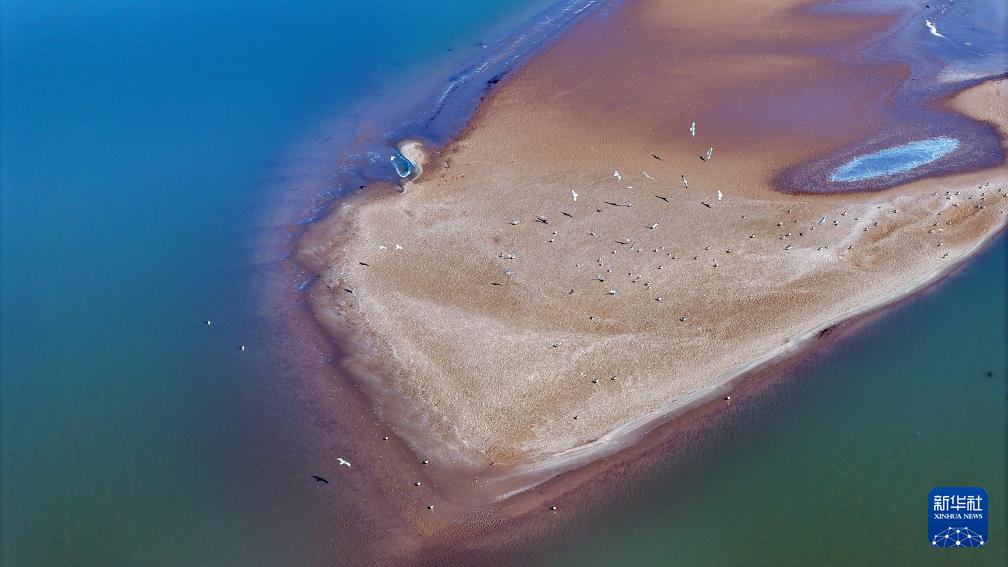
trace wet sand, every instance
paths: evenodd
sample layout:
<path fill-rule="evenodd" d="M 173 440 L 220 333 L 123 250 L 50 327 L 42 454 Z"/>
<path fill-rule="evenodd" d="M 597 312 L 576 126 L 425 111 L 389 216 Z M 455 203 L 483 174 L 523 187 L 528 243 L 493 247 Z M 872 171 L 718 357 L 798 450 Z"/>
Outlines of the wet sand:
<path fill-rule="evenodd" d="M 816 15 L 787 2 L 728 3 L 677 10 L 673 1 L 643 0 L 625 3 L 606 18 L 585 21 L 489 96 L 458 141 L 425 157 L 422 175 L 400 191 L 378 186 L 349 198 L 302 238 L 299 259 L 322 276 L 310 292 L 316 318 L 345 345 L 343 363 L 398 437 L 408 445 L 438 489 L 412 501 L 424 530 L 632 445 L 647 430 L 730 392 L 739 376 L 797 350 L 828 327 L 913 293 L 963 261 L 1006 225 L 1008 174 L 1003 164 L 951 175 L 952 167 L 991 163 L 990 154 L 952 153 L 934 166 L 942 176 L 917 179 L 883 191 L 824 194 L 814 180 L 829 178 L 822 156 L 848 155 L 884 130 L 888 141 L 921 139 L 913 116 L 944 116 L 968 150 L 994 132 L 1006 137 L 1006 83 L 988 82 L 928 108 L 886 106 L 907 76 L 904 65 L 851 63 L 850 54 L 893 22 L 892 16 L 850 17 Z"/>

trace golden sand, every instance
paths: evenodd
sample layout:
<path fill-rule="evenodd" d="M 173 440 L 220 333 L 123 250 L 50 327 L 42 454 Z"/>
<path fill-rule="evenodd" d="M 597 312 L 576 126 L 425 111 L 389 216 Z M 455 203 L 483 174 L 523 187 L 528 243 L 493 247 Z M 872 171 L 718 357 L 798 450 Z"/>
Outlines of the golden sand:
<path fill-rule="evenodd" d="M 586 21 L 489 97 L 458 141 L 426 158 L 425 171 L 400 194 L 387 188 L 354 196 L 304 238 L 299 256 L 321 274 L 310 299 L 319 321 L 347 342 L 345 365 L 380 407 L 396 407 L 388 416 L 417 454 L 482 481 L 488 496 L 499 497 L 632 443 L 631 432 L 652 426 L 694 401 L 724 394 L 727 382 L 762 361 L 786 353 L 824 328 L 920 288 L 970 255 L 1006 224 L 1008 172 L 1004 167 L 914 182 L 881 192 L 836 195 L 782 194 L 770 186 L 779 170 L 855 142 L 879 119 L 884 91 L 906 77 L 897 65 L 853 66 L 803 51 L 804 45 L 847 45 L 882 28 L 883 19 L 813 18 L 780 3 L 730 2 L 692 9 L 682 18 L 669 18 L 668 1 L 646 0 L 618 9 L 607 21 Z M 1006 83 L 988 83 L 956 96 L 948 106 L 1007 133 Z M 699 159 L 713 145 L 711 160 Z"/>

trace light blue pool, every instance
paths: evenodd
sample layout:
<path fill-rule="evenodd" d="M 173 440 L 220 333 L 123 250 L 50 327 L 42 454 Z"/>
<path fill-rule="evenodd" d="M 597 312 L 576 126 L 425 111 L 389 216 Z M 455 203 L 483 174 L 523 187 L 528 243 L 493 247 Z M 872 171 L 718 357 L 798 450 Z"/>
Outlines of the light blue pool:
<path fill-rule="evenodd" d="M 831 181 L 849 182 L 863 180 L 881 176 L 905 172 L 934 161 L 948 154 L 958 148 L 960 142 L 956 139 L 945 136 L 913 142 L 857 157 L 836 169 L 831 175 Z"/>
<path fill-rule="evenodd" d="M 412 174 L 414 167 L 412 163 L 399 153 L 394 153 L 390 159 L 399 177 L 404 178 L 408 177 Z"/>

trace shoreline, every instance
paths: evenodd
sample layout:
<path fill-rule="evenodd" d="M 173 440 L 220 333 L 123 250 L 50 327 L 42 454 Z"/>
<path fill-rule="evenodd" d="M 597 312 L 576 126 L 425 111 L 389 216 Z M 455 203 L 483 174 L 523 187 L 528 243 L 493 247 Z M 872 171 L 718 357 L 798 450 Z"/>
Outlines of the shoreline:
<path fill-rule="evenodd" d="M 357 534 L 355 541 L 369 542 L 350 551 L 332 547 L 344 539 L 331 540 L 311 553 L 324 565 L 336 554 L 367 564 L 384 555 L 386 546 L 411 540 L 422 524 L 403 503 L 411 498 L 402 477 L 427 479 L 411 449 L 376 412 L 373 403 L 344 372 L 333 369 L 346 347 L 323 329 L 308 306 L 307 291 L 316 280 L 297 259 L 298 242 L 312 226 L 325 220 L 341 201 L 395 180 L 395 171 L 388 163 L 388 154 L 404 139 L 443 144 L 458 135 L 478 103 L 509 72 L 548 47 L 575 22 L 592 17 L 618 2 L 611 0 L 563 0 L 544 7 L 524 8 L 488 31 L 479 46 L 459 49 L 445 59 L 459 66 L 423 70 L 422 85 L 405 94 L 385 97 L 393 100 L 374 108 L 374 101 L 362 102 L 351 110 L 326 115 L 294 140 L 290 148 L 280 155 L 267 191 L 271 197 L 261 208 L 256 236 L 253 240 L 252 263 L 263 266 L 261 317 L 276 323 L 271 351 L 294 379 L 285 382 L 293 404 L 298 405 L 305 431 L 304 461 L 290 464 L 303 475 L 330 470 L 336 453 L 350 457 L 357 474 L 346 476 L 344 492 L 326 496 L 334 511 L 324 524 Z M 430 116 L 431 102 L 440 99 L 442 108 L 434 125 Z M 352 516 L 345 512 L 348 504 L 362 504 Z M 372 505 L 386 511 L 380 514 L 364 512 Z M 373 443 L 387 435 L 390 439 L 377 448 Z"/>
<path fill-rule="evenodd" d="M 1004 222 L 1002 218 L 1001 227 L 988 234 L 959 257 L 957 262 L 932 273 L 922 280 L 879 299 L 875 303 L 842 313 L 829 321 L 790 339 L 789 343 L 767 353 L 763 357 L 749 362 L 720 381 L 647 415 L 641 416 L 619 427 L 603 438 L 584 446 L 575 447 L 556 456 L 562 456 L 559 463 L 538 464 L 518 473 L 527 477 L 547 476 L 528 485 L 507 491 L 493 500 L 499 501 L 583 465 L 578 459 L 597 459 L 600 455 L 616 453 L 634 444 L 632 437 L 644 430 L 652 430 L 706 405 L 726 391 L 744 383 L 747 378 L 760 373 L 763 367 L 776 365 L 800 357 L 805 349 L 814 348 L 816 341 L 810 341 L 821 334 L 822 327 L 831 328 L 881 311 L 932 286 L 954 271 L 976 253 L 1004 232 Z M 385 187 L 373 186 L 367 190 L 355 193 L 336 202 L 337 208 L 359 200 L 365 201 L 389 190 Z M 440 166 L 442 157 L 451 153 L 458 140 L 464 139 L 474 122 L 470 122 L 456 140 L 432 153 L 434 166 Z M 463 497 L 455 498 L 442 495 L 446 502 L 456 501 L 458 511 L 465 515 L 464 509 L 475 501 L 482 501 L 472 493 L 463 490 Z M 433 473 L 434 482 L 451 485 L 461 484 L 461 475 Z M 338 214 L 333 212 L 327 219 L 311 225 L 308 231 L 332 221 Z M 613 442 L 614 446 L 590 447 L 599 442 Z M 415 447 L 408 454 L 414 456 L 425 452 L 417 453 Z M 318 273 L 325 270 L 317 265 Z M 610 435 L 621 439 L 607 439 Z M 458 486 L 451 486 L 454 491 Z"/>
<path fill-rule="evenodd" d="M 624 427 L 635 431 L 640 423 L 652 423 L 659 416 L 667 414 L 671 409 L 678 406 L 664 405 L 658 409 L 650 412 L 644 417 L 636 416 L 614 429 L 606 431 L 599 439 L 604 443 L 610 440 L 619 432 L 624 431 Z M 571 465 L 571 460 L 576 460 L 584 457 L 592 451 L 586 452 L 577 448 L 586 446 L 581 442 L 576 447 L 550 454 L 546 458 L 552 461 L 559 458 L 560 462 L 556 469 L 560 470 Z M 353 369 L 350 373 L 376 375 L 395 375 L 396 369 L 389 367 L 375 366 L 375 362 L 368 361 Z M 727 379 L 723 378 L 716 383 L 704 385 L 703 389 L 690 391 L 688 395 L 678 396 L 678 404 L 690 404 L 703 397 L 703 393 L 708 391 L 719 392 L 719 384 Z M 387 381 L 371 385 L 372 393 L 375 399 L 388 401 L 404 395 L 400 390 L 397 394 L 394 387 L 391 392 L 381 390 L 391 387 L 391 383 Z M 418 436 L 414 435 L 411 443 L 418 453 L 437 454 L 438 444 L 430 441 L 423 443 Z M 352 199 L 344 202 L 343 207 L 348 210 L 361 204 L 369 202 L 368 196 L 362 194 L 356 199 Z M 778 353 L 794 347 L 788 346 L 773 348 L 757 357 L 755 361 L 762 361 L 774 356 Z M 444 162 L 455 150 L 458 143 L 441 151 L 437 156 L 432 155 L 430 160 Z M 318 315 L 320 297 L 328 292 L 322 286 L 316 285 L 313 295 L 313 304 Z M 383 348 L 373 341 L 369 343 L 359 345 L 358 350 L 365 352 L 378 352 Z M 399 419 L 398 422 L 418 422 L 421 418 L 419 406 L 408 410 L 413 415 L 408 419 Z M 322 238 L 328 238 L 328 242 L 324 245 L 336 248 L 342 248 L 342 244 L 337 244 L 340 237 L 332 233 Z M 344 325 L 356 326 L 360 324 L 349 321 L 339 323 L 329 322 L 330 330 L 339 333 L 338 326 Z M 541 465 L 529 465 L 524 469 L 533 473 L 542 470 Z M 842 319 L 851 315 L 845 312 L 832 317 L 830 321 Z M 315 270 L 320 273 L 325 271 L 324 263 L 315 264 Z M 748 363 L 742 365 L 741 372 L 750 367 L 754 361 L 749 359 Z M 353 317 L 353 314 L 343 314 L 336 317 L 338 322 L 344 317 Z M 485 480 L 489 471 L 482 471 L 477 475 Z M 331 282 L 326 285 L 334 289 L 342 285 Z M 473 122 L 477 129 L 481 119 L 478 115 Z M 509 494 L 513 490 L 508 489 L 498 491 L 499 494 Z M 389 200 L 385 197 L 377 197 L 369 201 Z M 893 296 L 901 293 L 899 289 L 892 292 Z M 741 370 L 736 370 L 728 374 L 733 376 Z M 492 477 L 502 476 L 495 473 Z M 328 229 L 324 228 L 319 231 L 324 232 Z M 466 139 L 464 133 L 461 141 Z M 433 169 L 438 169 L 436 163 Z M 339 220 L 331 223 L 338 224 Z M 878 301 L 885 300 L 874 300 L 873 304 Z M 483 492 L 483 488 L 476 492 Z M 470 126 L 469 132 L 474 126 Z M 338 214 L 331 218 L 337 218 Z M 789 337 L 789 341 L 795 337 Z M 862 309 L 864 305 L 857 308 Z M 806 331 L 813 333 L 817 331 Z M 401 383 L 401 379 L 396 381 Z"/>
<path fill-rule="evenodd" d="M 1000 237 L 1004 237 L 1008 224 L 1003 222 L 1000 228 L 990 233 L 962 256 L 957 262 L 875 302 L 839 315 L 800 334 L 778 349 L 748 363 L 711 385 L 669 405 L 620 426 L 603 439 L 553 456 L 558 462 L 545 462 L 534 465 L 531 469 L 514 472 L 512 476 L 522 478 L 530 476 L 537 479 L 496 497 L 497 501 L 505 500 L 580 466 L 586 461 L 593 461 L 620 452 L 636 442 L 632 439 L 662 426 L 705 406 L 718 402 L 725 394 L 729 394 L 748 380 L 779 366 L 789 366 L 823 347 L 816 342 L 840 327 L 857 325 L 860 321 L 885 314 L 888 310 L 929 290 L 960 269 L 974 257 L 989 247 Z M 611 443 L 616 445 L 593 447 L 597 443 Z M 570 461 L 579 459 L 575 464 Z"/>
<path fill-rule="evenodd" d="M 731 434 L 731 423 L 740 413 L 765 412 L 764 406 L 776 404 L 793 383 L 807 378 L 802 374 L 821 359 L 837 356 L 835 349 L 855 339 L 859 331 L 933 293 L 956 277 L 970 262 L 964 261 L 938 278 L 912 293 L 877 308 L 841 322 L 789 355 L 767 362 L 764 366 L 747 373 L 732 387 L 732 399 L 729 403 L 717 397 L 689 408 L 644 433 L 633 443 L 604 460 L 597 460 L 545 481 L 534 488 L 497 503 L 492 521 L 485 519 L 472 530 L 446 529 L 438 534 L 435 541 L 424 546 L 422 554 L 408 565 L 455 564 L 463 565 L 521 556 L 510 548 L 518 540 L 524 547 L 549 544 L 555 532 L 562 531 L 580 518 L 604 512 L 609 499 L 621 499 L 610 487 L 614 484 L 636 484 L 647 477 L 650 470 L 671 459 L 681 458 L 680 467 L 688 466 L 696 453 L 720 445 L 720 439 Z M 1004 231 L 986 243 L 971 259 L 986 253 L 1008 235 Z M 542 518 L 550 505 L 557 505 L 559 511 Z"/>

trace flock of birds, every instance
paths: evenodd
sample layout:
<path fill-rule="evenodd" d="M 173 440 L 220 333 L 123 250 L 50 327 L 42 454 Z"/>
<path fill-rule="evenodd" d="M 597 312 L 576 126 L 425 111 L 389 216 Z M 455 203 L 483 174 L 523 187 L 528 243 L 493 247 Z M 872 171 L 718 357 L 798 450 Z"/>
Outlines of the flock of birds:
<path fill-rule="evenodd" d="M 813 220 L 806 226 L 792 213 L 792 209 L 788 208 L 783 211 L 791 223 L 791 230 L 786 229 L 784 221 L 777 222 L 776 227 L 780 233 L 778 237 L 781 241 L 791 239 L 796 232 L 798 237 L 809 235 L 818 227 L 822 228 L 829 219 L 825 214 L 817 220 Z M 616 240 L 629 251 L 641 252 L 644 248 L 635 240 L 626 238 Z M 632 283 L 643 283 L 646 289 L 650 289 L 651 285 L 649 281 L 642 281 L 643 275 L 630 272 Z M 714 147 L 708 146 L 705 152 L 700 154 L 700 159 L 705 162 L 710 162 L 712 158 Z M 663 253 L 674 261 L 676 257 L 673 253 L 666 251 L 664 246 L 653 247 L 653 253 Z M 838 217 L 832 221 L 832 227 L 840 227 L 840 217 L 846 217 L 849 212 L 845 210 L 839 213 Z M 697 127 L 695 121 L 690 123 L 689 132 L 691 137 L 697 137 Z M 499 254 L 502 259 L 512 260 L 518 258 L 515 252 Z M 338 457 L 337 466 L 351 467 L 351 463 L 342 457 Z M 613 177 L 618 181 L 624 181 L 624 175 L 617 169 L 613 169 Z M 329 480 L 323 476 L 312 475 L 313 479 L 319 483 L 329 484 Z M 715 197 L 717 202 L 721 202 L 726 198 L 722 190 L 716 190 Z M 948 192 L 944 195 L 948 201 L 959 197 L 959 192 Z M 579 194 L 576 190 L 570 189 L 570 195 L 573 202 L 578 202 Z M 541 215 L 536 217 L 537 222 L 549 225 L 550 219 Z M 928 232 L 943 231 L 939 222 L 935 222 Z M 685 174 L 681 176 L 683 187 L 689 190 L 689 181 Z M 610 276 L 599 273 L 596 279 L 601 282 L 606 282 Z M 864 227 L 864 232 L 879 225 L 877 220 Z M 659 225 L 658 221 L 644 226 L 654 231 Z M 605 262 L 600 256 L 596 261 L 598 267 L 605 268 Z M 649 180 L 656 180 L 653 176 L 642 170 L 642 175 Z M 1008 195 L 1003 188 L 998 188 L 998 194 L 1003 197 L 1008 197 Z M 981 203 L 985 200 L 988 195 L 982 191 L 978 196 Z M 610 288 L 607 294 L 612 295 L 618 293 L 618 288 Z M 554 341 L 552 346 L 557 349 L 562 345 L 562 341 Z M 630 206 L 630 204 L 622 204 L 606 201 L 609 205 L 624 206 Z M 505 275 L 514 276 L 514 271 L 510 269 L 505 269 Z M 815 249 L 820 250 L 829 248 L 830 244 L 824 244 Z M 707 208 L 712 208 L 710 203 L 701 200 L 702 205 Z M 598 231 L 594 228 L 590 231 L 591 236 L 598 236 Z M 683 315 L 678 319 L 683 322 L 689 319 L 687 315 Z M 520 221 L 516 219 L 510 221 L 510 225 L 518 225 Z M 384 245 L 379 245 L 379 251 L 390 249 Z M 427 510 L 434 510 L 434 504 L 427 504 Z M 656 160 L 663 161 L 659 155 L 651 154 Z M 732 253 L 732 248 L 728 248 L 723 251 L 727 254 Z M 788 243 L 783 250 L 791 250 L 792 246 Z M 422 459 L 421 464 L 427 465 L 430 460 Z M 657 295 L 654 300 L 662 301 L 662 295 Z M 240 348 L 242 352 L 246 352 L 246 347 L 243 343 Z M 418 480 L 412 484 L 417 487 L 422 486 Z M 755 239 L 757 234 L 750 234 L 748 239 Z M 668 197 L 657 196 L 668 203 Z M 207 326 L 213 325 L 213 321 L 206 320 Z M 403 250 L 402 246 L 396 245 L 395 250 Z M 352 288 L 346 288 L 347 292 L 354 294 Z M 854 222 L 860 221 L 860 217 L 854 216 Z M 692 260 L 699 260 L 699 255 L 694 255 Z M 490 282 L 496 286 L 503 285 L 498 282 Z M 575 290 L 570 288 L 568 294 L 574 294 Z M 710 251 L 710 246 L 705 246 L 704 251 Z M 551 511 L 556 511 L 556 506 L 550 506 Z M 892 209 L 893 214 L 899 213 L 897 209 Z M 951 220 L 946 220 L 947 225 L 953 224 Z M 716 268 L 719 264 L 715 261 L 712 266 Z M 363 266 L 371 265 L 364 262 L 359 262 Z M 946 252 L 941 258 L 949 257 Z M 977 189 L 986 188 L 990 183 Z M 938 247 L 942 246 L 942 242 L 938 241 Z M 663 266 L 659 265 L 657 269 L 662 270 Z M 977 204 L 982 209 L 984 204 Z M 548 242 L 555 242 L 552 237 Z M 612 272 L 611 267 L 606 274 Z M 558 235 L 555 230 L 552 235 Z M 848 250 L 854 247 L 850 244 Z M 958 201 L 954 206 L 959 207 Z M 563 214 L 571 216 L 568 212 Z M 578 420 L 578 415 L 573 418 Z M 388 440 L 387 435 L 383 440 Z M 936 193 L 932 196 L 940 196 Z M 596 378 L 593 382 L 598 383 Z M 729 395 L 726 399 L 731 400 Z M 973 199 L 973 195 L 968 198 Z"/>
<path fill-rule="evenodd" d="M 853 219 L 854 225 L 863 228 L 864 233 L 880 225 L 880 221 L 885 221 L 885 214 L 899 215 L 900 210 L 893 208 L 888 211 L 884 210 L 882 205 L 866 205 L 858 206 L 855 211 L 837 210 L 836 218 L 831 219 L 831 215 L 816 214 L 814 218 L 803 221 L 798 213 L 789 208 L 781 207 L 782 219 L 776 222 L 776 238 L 781 241 L 792 241 L 796 238 L 813 236 L 817 228 L 821 231 L 826 228 L 838 228 L 844 220 Z M 651 248 L 651 252 L 662 254 L 675 261 L 676 255 L 664 246 L 645 246 L 637 239 L 621 238 L 616 240 L 629 252 L 645 252 L 644 247 Z M 599 257 L 595 262 L 599 268 L 606 269 L 605 273 L 599 274 L 596 279 L 603 283 L 616 276 L 603 258 Z M 976 198 L 978 202 L 976 206 L 983 208 L 988 196 L 983 190 L 989 183 L 978 188 L 979 195 L 961 195 L 962 202 Z M 646 289 L 651 290 L 651 283 L 638 270 L 627 273 L 633 284 L 642 283 Z M 831 244 L 837 244 L 835 237 L 829 236 L 817 247 L 812 244 L 816 252 L 831 248 Z M 706 164 L 712 161 L 714 146 L 708 146 L 698 157 Z M 624 184 L 628 181 L 627 175 L 615 168 L 611 177 Z M 500 253 L 499 257 L 504 260 L 516 260 L 518 255 L 516 251 Z M 582 195 L 575 189 L 570 189 L 570 199 L 577 204 Z M 537 215 L 535 221 L 544 225 L 550 225 L 551 219 L 544 215 Z M 960 192 L 948 192 L 945 196 L 947 200 L 960 200 Z M 720 190 L 716 190 L 714 197 L 718 203 L 724 201 L 727 196 Z M 697 137 L 697 126 L 695 121 L 690 123 L 689 131 L 690 137 Z M 936 222 L 927 233 L 943 232 L 943 228 Z M 651 182 L 657 179 L 646 171 L 641 171 L 642 176 Z M 607 295 L 615 295 L 619 292 L 618 288 L 607 286 Z M 688 179 L 684 173 L 681 177 L 684 188 L 688 190 L 690 186 Z M 624 207 L 630 207 L 630 203 L 603 202 L 610 205 Z M 508 276 L 516 276 L 515 270 L 506 267 L 504 274 Z M 645 225 L 648 229 L 656 230 L 660 222 L 655 222 Z M 783 250 L 788 251 L 792 250 L 792 243 L 783 242 Z M 554 349 L 561 347 L 564 341 L 553 341 L 551 345 Z M 590 236 L 599 236 L 599 231 L 593 227 L 590 232 Z M 1000 197 L 1008 197 L 1003 188 L 997 190 Z M 678 321 L 685 322 L 689 320 L 688 314 L 683 314 Z M 516 225 L 520 224 L 520 219 L 511 219 L 509 224 Z M 549 242 L 554 242 L 558 235 L 554 230 Z M 720 251 L 726 254 L 732 254 L 732 248 L 726 248 Z M 712 204 L 702 200 L 701 205 L 710 209 Z M 845 247 L 848 251 L 853 248 L 853 244 L 845 242 Z M 702 252 L 692 256 L 692 260 L 699 260 Z M 952 221 L 946 215 L 944 224 L 951 225 Z M 663 301 L 663 295 L 654 296 L 655 301 Z M 651 154 L 654 159 L 664 161 L 658 154 Z M 711 252 L 711 246 L 704 246 L 703 251 Z M 710 266 L 718 267 L 719 260 L 715 260 Z M 748 234 L 748 239 L 755 239 L 757 234 Z M 493 281 L 490 285 L 501 286 L 501 282 Z M 572 288 L 565 293 L 573 295 L 576 291 Z M 379 250 L 388 250 L 387 246 L 379 245 Z M 656 196 L 661 199 L 669 203 L 668 197 Z M 571 214 L 563 211 L 563 215 L 574 218 Z M 953 207 L 959 207 L 961 202 L 956 202 Z M 938 241 L 937 247 L 942 247 L 942 242 Z M 709 253 L 708 257 L 720 258 Z M 947 252 L 940 257 L 948 258 Z M 657 269 L 662 270 L 664 266 L 658 265 Z M 433 509 L 433 505 L 429 505 L 428 509 Z M 634 189 L 629 184 L 627 189 Z M 615 255 L 618 250 L 611 250 Z M 746 219 L 746 215 L 742 215 L 742 219 Z M 369 265 L 361 261 L 361 265 Z"/>
<path fill-rule="evenodd" d="M 806 226 L 799 218 L 793 218 L 792 209 L 787 207 L 783 212 L 794 226 L 791 231 L 784 229 L 786 221 L 777 222 L 775 227 L 782 229 L 776 237 L 782 241 L 809 236 L 819 227 L 821 229 L 828 221 L 827 215 L 820 216 L 817 222 L 812 222 Z M 879 227 L 880 213 L 885 213 L 883 205 L 873 206 L 879 211 L 871 211 L 867 203 L 859 207 L 867 219 L 863 220 L 860 216 L 852 215 L 854 223 L 862 228 L 863 233 Z M 626 237 L 615 241 L 627 247 L 628 251 L 642 252 L 639 240 Z M 979 202 L 976 206 L 982 210 L 987 194 L 982 190 L 991 184 L 988 183 L 977 188 L 979 193 L 976 197 Z M 841 227 L 841 217 L 848 217 L 848 210 L 842 210 L 832 222 L 832 227 Z M 699 158 L 705 162 L 710 162 L 713 152 L 711 145 Z M 677 257 L 671 252 L 667 252 L 664 245 L 652 249 L 652 252 L 663 252 L 673 260 Z M 499 256 L 503 259 L 513 260 L 517 258 L 517 252 L 502 252 Z M 625 175 L 618 169 L 614 169 L 612 177 L 619 181 L 624 182 Z M 620 203 L 606 200 L 602 202 L 609 205 L 628 207 L 632 206 L 632 202 Z M 945 196 L 948 201 L 959 197 L 960 191 L 946 192 Z M 691 137 L 696 137 L 697 127 L 695 121 L 690 124 L 689 132 Z M 720 190 L 715 191 L 716 202 L 722 202 L 726 195 Z M 936 221 L 928 233 L 944 232 Z M 546 216 L 540 215 L 535 219 L 542 224 L 549 224 L 549 220 Z M 816 252 L 831 249 L 829 242 L 815 248 Z M 639 273 L 629 272 L 629 276 L 634 277 L 633 283 L 640 281 L 642 277 Z M 681 177 L 684 188 L 689 189 L 689 181 L 684 173 Z M 654 230 L 660 225 L 659 221 L 644 225 L 649 229 Z M 517 275 L 513 269 L 504 269 L 504 274 L 510 277 Z M 573 201 L 577 202 L 579 195 L 576 190 L 570 189 Z M 553 237 L 547 241 L 553 244 L 558 236 L 558 231 L 553 231 Z M 708 209 L 712 208 L 711 203 L 701 200 L 700 204 Z M 598 229 L 592 228 L 589 234 L 594 237 L 599 235 Z M 788 243 L 783 246 L 783 250 L 788 251 L 792 250 L 792 244 Z M 612 288 L 608 290 L 608 295 L 615 295 L 619 289 Z M 650 180 L 656 179 L 646 172 L 642 171 L 644 177 Z M 599 257 L 596 261 L 599 267 L 604 267 L 604 261 Z M 845 243 L 847 251 L 854 248 L 854 243 Z M 510 225 L 518 225 L 521 220 L 511 219 Z M 656 195 L 661 200 L 670 202 L 668 197 Z M 605 282 L 607 278 L 599 274 L 598 281 Z M 651 154 L 656 160 L 664 161 L 659 155 Z M 704 246 L 703 251 L 711 251 L 711 246 Z M 952 220 L 945 220 L 945 225 L 952 225 Z M 749 239 L 755 239 L 757 234 L 749 234 Z M 731 254 L 733 249 L 727 248 L 724 253 Z M 940 258 L 948 258 L 950 253 L 946 252 Z M 898 209 L 892 209 L 892 214 L 899 214 Z M 699 255 L 695 255 L 692 260 L 700 260 Z M 574 294 L 575 290 L 571 288 L 567 294 Z M 936 246 L 940 247 L 944 244 L 940 240 Z M 503 285 L 498 282 L 491 282 L 496 286 Z M 952 207 L 959 207 L 960 203 L 956 202 Z M 627 189 L 633 189 L 633 185 L 627 185 Z M 1003 189 L 997 189 L 1004 197 Z M 718 267 L 717 260 L 711 266 Z M 645 287 L 650 288 L 649 283 L 645 281 Z M 573 216 L 566 212 L 562 212 L 566 216 Z M 975 199 L 971 194 L 968 199 Z M 938 217 L 944 213 L 938 212 Z M 741 219 L 747 219 L 744 214 Z M 617 250 L 611 250 L 614 255 Z M 659 265 L 659 271 L 664 267 Z M 660 295 L 656 300 L 662 300 Z"/>
<path fill-rule="evenodd" d="M 944 37 L 937 29 L 934 23 L 929 20 L 924 21 L 931 34 L 937 37 Z M 712 158 L 714 147 L 708 146 L 707 150 L 699 156 L 705 162 L 709 162 Z M 352 467 L 350 461 L 342 457 L 338 457 L 336 461 L 336 467 L 344 466 L 348 469 Z M 313 474 L 311 477 L 316 483 L 329 484 L 330 482 L 327 478 L 322 476 Z M 827 220 L 827 216 L 822 216 L 817 223 L 808 228 L 809 231 L 813 231 L 817 225 L 821 226 L 825 224 Z M 696 121 L 690 123 L 689 132 L 691 137 L 696 137 L 697 131 Z M 613 173 L 613 177 L 620 181 L 623 181 L 623 175 L 618 169 L 614 169 Z M 927 232 L 934 233 L 936 229 L 941 232 L 939 222 L 935 222 Z M 686 175 L 682 175 L 681 180 L 684 188 L 689 189 L 689 181 Z M 716 190 L 716 200 L 720 202 L 724 200 L 724 195 L 721 190 Z M 579 195 L 575 190 L 571 189 L 570 191 L 573 202 L 577 202 Z M 1008 193 L 1002 187 L 997 190 L 1002 197 L 1008 197 Z M 241 353 L 245 353 L 248 349 L 247 345 L 243 343 L 238 347 Z M 642 171 L 642 175 L 649 180 L 657 179 L 645 171 Z M 211 319 L 206 319 L 205 323 L 207 327 L 213 326 L 216 322 Z M 633 241 L 627 240 L 623 243 L 628 245 L 631 249 L 637 244 Z M 655 230 L 660 224 L 656 222 L 646 226 L 650 229 Z M 501 254 L 502 258 L 515 259 L 515 254 Z M 544 224 L 548 224 L 548 220 L 544 217 L 540 216 L 536 219 Z M 946 191 L 944 196 L 950 201 L 953 197 L 952 192 Z M 606 276 L 600 275 L 595 278 L 601 282 L 607 281 Z M 792 232 L 788 232 L 779 238 L 782 240 L 791 236 Z M 608 291 L 608 295 L 615 295 L 618 290 L 613 288 Z M 559 347 L 563 342 L 557 341 L 551 345 L 555 348 Z M 599 266 L 604 266 L 604 262 L 600 257 L 597 261 Z M 420 463 L 425 465 L 429 464 L 429 459 L 423 459 Z M 434 504 L 428 504 L 426 509 L 431 510 L 435 508 Z M 662 158 L 655 154 L 651 154 L 653 158 L 662 161 Z M 550 505 L 550 510 L 555 512 L 558 508 L 554 505 Z M 402 245 L 396 244 L 394 249 L 399 250 L 403 249 Z M 421 481 L 416 481 L 412 484 L 417 487 L 421 486 Z M 986 198 L 986 193 L 982 192 L 980 196 L 981 201 Z M 701 201 L 701 204 L 708 208 L 712 207 L 708 203 Z M 635 283 L 641 280 L 639 273 L 633 281 Z M 689 317 L 685 316 L 680 317 L 680 321 L 687 321 Z M 389 249 L 384 245 L 380 245 L 378 249 L 383 250 Z M 834 219 L 833 226 L 839 226 L 839 221 Z M 594 228 L 591 233 L 592 236 L 597 236 L 597 232 Z M 518 220 L 512 220 L 511 225 L 518 225 Z M 658 295 L 655 299 L 662 302 L 662 297 Z M 989 183 L 977 188 L 980 189 L 989 186 Z M 784 224 L 780 222 L 776 225 L 781 228 Z M 840 216 L 846 216 L 847 212 L 843 211 Z M 947 252 L 941 257 L 945 258 L 949 256 Z M 345 290 L 352 294 L 352 289 L 348 288 Z M 817 249 L 828 248 L 829 244 Z M 957 190 L 954 195 L 957 196 L 961 193 Z M 943 243 L 939 241 L 937 246 L 941 247 Z M 382 438 L 387 441 L 390 437 L 386 436 Z M 794 219 L 793 223 L 798 223 L 799 219 Z M 749 238 L 755 238 L 755 234 L 751 234 Z M 784 250 L 788 250 L 792 247 L 788 245 Z M 791 214 L 791 209 L 787 209 L 786 212 Z M 730 401 L 730 396 L 726 396 L 725 399 Z M 512 276 L 514 272 L 505 272 Z M 575 290 L 571 289 L 569 293 L 573 294 Z M 598 379 L 593 379 L 593 383 L 597 383 Z M 361 262 L 361 265 L 367 266 L 368 264 Z M 648 283 L 644 282 L 646 287 L 650 287 Z M 727 249 L 726 252 L 730 253 L 732 249 Z M 940 196 L 937 192 L 932 196 Z M 874 226 L 878 226 L 878 222 L 874 222 Z M 946 224 L 951 224 L 951 221 L 946 221 Z M 664 266 L 658 266 L 659 271 Z M 983 205 L 978 205 L 979 208 L 983 208 Z M 669 199 L 658 197 L 667 201 Z M 958 202 L 954 206 L 959 207 Z M 867 226 L 863 230 L 868 231 Z M 894 209 L 893 213 L 899 212 Z M 656 249 L 653 251 L 657 252 L 660 250 Z M 674 258 L 671 253 L 667 253 Z M 993 375 L 989 371 L 988 375 Z M 579 419 L 576 415 L 574 419 Z M 939 211 L 938 215 L 943 214 Z M 855 221 L 859 220 L 856 216 Z M 696 256 L 692 259 L 697 260 Z M 800 235 L 805 234 L 802 231 Z M 710 246 L 705 249 L 709 250 Z M 714 266 L 718 266 L 715 262 Z"/>

